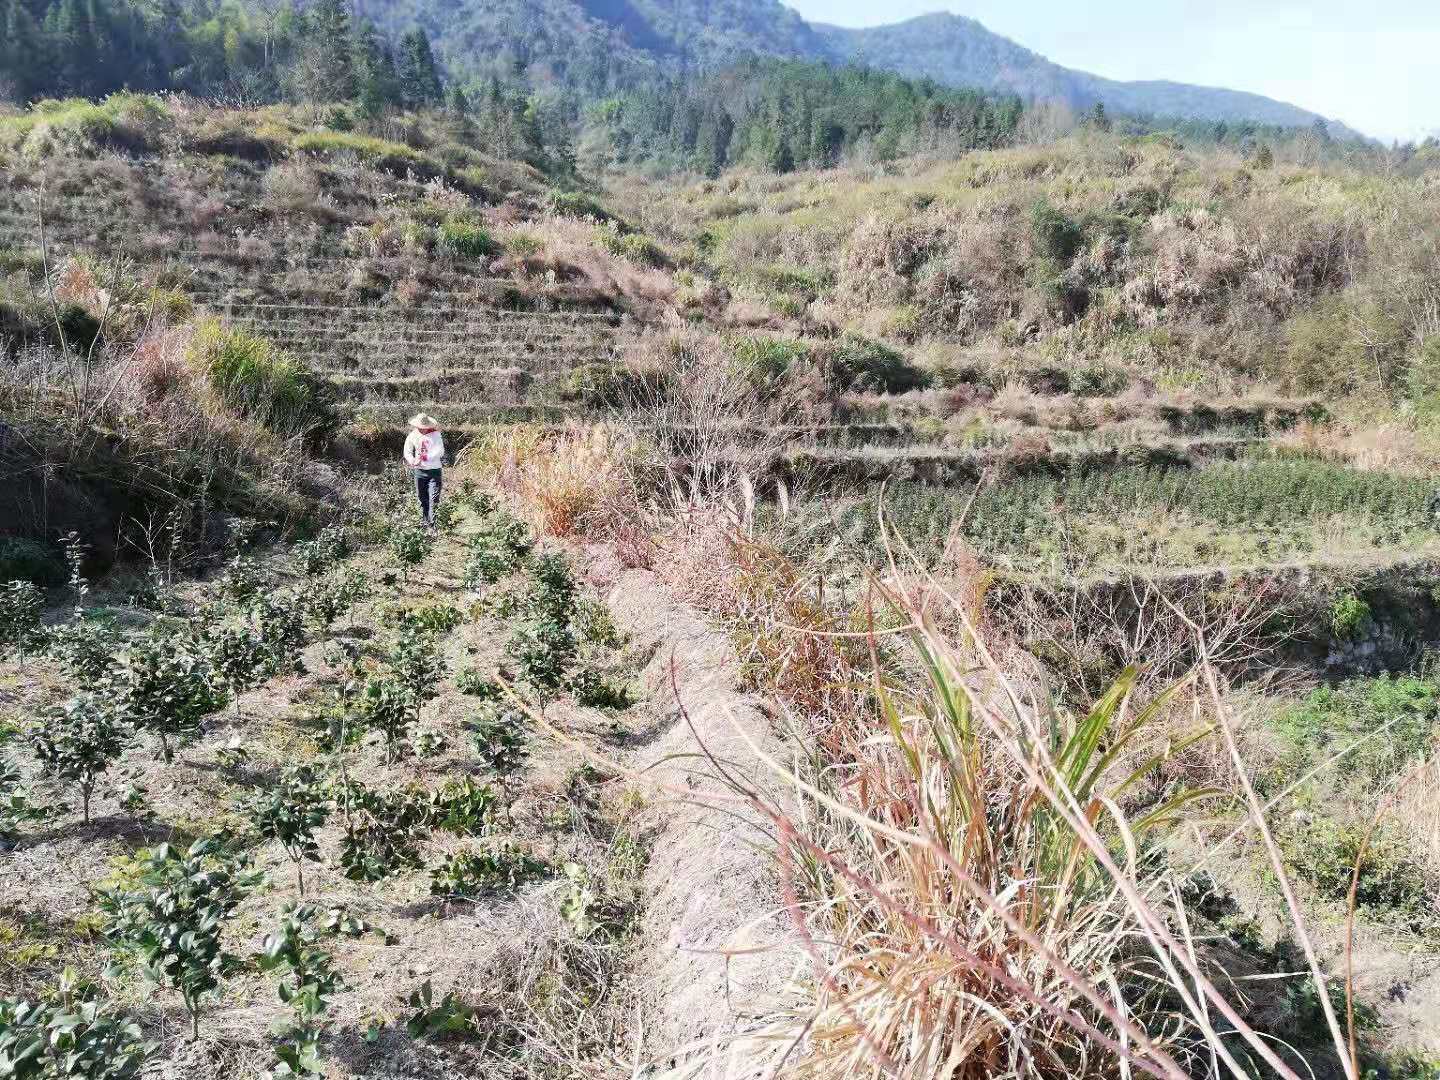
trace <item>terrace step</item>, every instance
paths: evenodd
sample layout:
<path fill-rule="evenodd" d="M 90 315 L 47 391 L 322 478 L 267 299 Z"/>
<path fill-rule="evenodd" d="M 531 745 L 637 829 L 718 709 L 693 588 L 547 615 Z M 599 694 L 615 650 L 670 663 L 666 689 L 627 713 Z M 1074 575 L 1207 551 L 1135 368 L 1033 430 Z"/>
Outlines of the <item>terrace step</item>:
<path fill-rule="evenodd" d="M 1070 621 L 1070 631 L 1083 638 L 1090 618 L 1113 626 L 1138 625 L 1144 617 L 1143 606 L 1160 596 L 1181 606 L 1202 595 L 1211 606 L 1229 594 L 1237 605 L 1259 602 L 1281 614 L 1289 631 L 1273 643 L 1281 655 L 1264 658 L 1259 673 L 1273 672 L 1275 664 L 1308 669 L 1329 680 L 1412 668 L 1425 649 L 1440 644 L 1440 553 L 1377 552 L 1358 556 L 1323 556 L 1242 567 L 1207 566 L 1072 577 L 997 570 L 987 593 L 987 603 L 996 614 L 1019 609 L 1014 602 L 1024 592 L 1038 600 L 1042 611 Z M 1360 627 L 1336 627 L 1333 617 L 1335 601 L 1343 596 L 1362 600 L 1368 613 Z M 1116 655 L 1111 661 L 1123 665 L 1124 658 Z"/>
<path fill-rule="evenodd" d="M 999 473 L 1010 476 L 1096 471 L 1136 466 L 1169 467 L 1196 467 L 1211 461 L 1232 460 L 1267 444 L 1263 438 L 1225 438 L 1175 439 L 1105 448 L 1049 449 L 1041 452 L 1019 453 L 1005 447 L 970 450 L 944 450 L 916 447 L 841 449 L 818 447 L 788 453 L 783 464 L 789 475 L 844 488 L 862 488 L 893 480 L 940 487 L 977 484 L 986 474 Z"/>

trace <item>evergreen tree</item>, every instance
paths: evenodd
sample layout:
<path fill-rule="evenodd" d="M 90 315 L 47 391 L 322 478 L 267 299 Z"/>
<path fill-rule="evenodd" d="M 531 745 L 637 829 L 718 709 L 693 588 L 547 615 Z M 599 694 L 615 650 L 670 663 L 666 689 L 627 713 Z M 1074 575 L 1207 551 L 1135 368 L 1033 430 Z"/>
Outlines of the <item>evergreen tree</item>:
<path fill-rule="evenodd" d="M 428 37 L 422 29 L 416 28 L 402 37 L 400 44 L 399 75 L 400 94 L 407 107 L 418 108 L 444 103 L 444 96 L 439 75 Z"/>
<path fill-rule="evenodd" d="M 10 0 L 8 7 L 0 7 L 0 72 L 0 98 L 8 96 L 17 102 L 24 102 L 40 94 L 45 88 L 44 80 L 49 66 L 48 51 L 40 26 L 23 0 Z"/>
<path fill-rule="evenodd" d="M 388 47 L 381 40 L 373 24 L 367 20 L 362 22 L 357 31 L 354 54 L 354 64 L 361 110 L 367 117 L 376 117 L 401 103 L 399 85 L 393 57 Z"/>
<path fill-rule="evenodd" d="M 305 40 L 294 77 L 299 96 L 308 101 L 318 103 L 350 100 L 356 96 L 356 82 L 352 54 L 351 24 L 345 0 L 317 0 L 306 12 L 302 24 Z"/>

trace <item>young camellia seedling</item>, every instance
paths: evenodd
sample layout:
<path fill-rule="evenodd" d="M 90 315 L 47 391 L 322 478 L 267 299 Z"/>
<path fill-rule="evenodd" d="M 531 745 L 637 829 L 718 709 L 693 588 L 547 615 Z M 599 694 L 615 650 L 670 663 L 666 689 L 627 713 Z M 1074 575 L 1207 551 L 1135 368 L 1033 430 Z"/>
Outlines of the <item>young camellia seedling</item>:
<path fill-rule="evenodd" d="M 225 706 L 227 696 L 213 668 L 194 640 L 177 635 L 167 638 L 153 638 L 138 642 L 116 667 L 107 681 L 114 691 L 121 715 L 137 729 L 150 732 L 158 738 L 161 758 L 168 763 L 173 760 L 173 742 L 191 738 L 199 732 L 201 718 Z"/>
<path fill-rule="evenodd" d="M 311 766 L 301 765 L 286 769 L 277 785 L 259 794 L 248 806 L 249 817 L 263 837 L 279 843 L 296 866 L 297 886 L 301 896 L 305 894 L 303 867 L 305 860 L 320 861 L 320 853 L 313 833 L 328 820 L 330 804 L 325 787 Z"/>
<path fill-rule="evenodd" d="M 100 909 L 105 918 L 105 935 L 122 957 L 133 957 L 152 984 L 179 991 L 192 1021 L 192 1037 L 197 1037 L 203 1001 L 217 992 L 222 981 L 241 961 L 222 949 L 222 930 L 247 892 L 261 881 L 264 875 L 247 871 L 226 849 L 220 837 L 197 841 L 182 856 L 166 845 L 143 850 L 120 871 L 122 881 L 96 891 Z"/>
<path fill-rule="evenodd" d="M 0 999 L 0 1075 L 20 1080 L 45 1080 L 74 1077 L 86 1080 L 132 1080 L 158 1046 L 143 1040 L 141 1026 L 128 1017 L 111 1014 L 90 987 L 83 986 L 77 973 L 69 967 L 63 972 L 54 998 L 34 1002 L 18 998 Z"/>
<path fill-rule="evenodd" d="M 425 558 L 430 550 L 430 537 L 423 528 L 408 526 L 394 526 L 389 533 L 388 540 L 391 551 L 401 568 L 404 577 L 407 581 L 410 574 Z"/>
<path fill-rule="evenodd" d="M 291 1018 L 277 1029 L 276 1064 L 270 1076 L 320 1074 L 324 1069 L 318 1052 L 323 1026 L 322 1018 L 329 1006 L 331 997 L 345 987 L 341 975 L 332 968 L 331 954 L 315 946 L 316 931 L 311 925 L 316 913 L 312 907 L 300 907 L 285 916 L 278 932 L 267 936 L 262 951 L 256 958 L 262 971 L 281 970 L 291 978 L 279 982 L 278 993 L 280 1000 L 291 1008 Z"/>
<path fill-rule="evenodd" d="M 39 642 L 43 609 L 43 594 L 37 586 L 28 581 L 16 580 L 0 586 L 0 650 L 13 649 L 23 657 Z"/>
<path fill-rule="evenodd" d="M 80 694 L 50 712 L 31 733 L 32 745 L 37 757 L 45 768 L 60 779 L 75 784 L 80 792 L 83 821 L 88 825 L 90 821 L 90 804 L 96 782 L 118 758 L 128 743 L 127 731 L 113 709 L 96 694 Z"/>

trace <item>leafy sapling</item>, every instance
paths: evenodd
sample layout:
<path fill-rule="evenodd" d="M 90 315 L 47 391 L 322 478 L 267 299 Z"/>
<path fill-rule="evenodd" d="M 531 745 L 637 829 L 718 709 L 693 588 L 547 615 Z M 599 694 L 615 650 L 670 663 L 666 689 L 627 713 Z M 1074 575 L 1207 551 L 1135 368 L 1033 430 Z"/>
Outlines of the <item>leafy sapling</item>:
<path fill-rule="evenodd" d="M 528 753 L 523 725 L 523 714 L 516 709 L 497 703 L 484 705 L 469 726 L 475 751 L 482 764 L 498 776 L 505 777 L 519 769 Z"/>
<path fill-rule="evenodd" d="M 388 542 L 392 555 L 401 568 L 403 575 L 407 581 L 411 571 L 417 567 L 429 553 L 431 545 L 430 537 L 424 528 L 407 525 L 401 526 L 397 525 L 389 531 Z"/>
<path fill-rule="evenodd" d="M 237 716 L 240 710 L 240 699 L 243 694 L 264 684 L 268 676 L 268 649 L 260 634 L 247 625 L 237 626 L 212 627 L 205 635 L 203 647 L 214 676 L 229 691 Z"/>
<path fill-rule="evenodd" d="M 454 899 L 476 899 L 487 894 L 514 891 L 524 884 L 548 873 L 550 869 L 547 863 L 506 842 L 480 852 L 458 852 L 450 856 L 432 872 L 431 894 Z"/>
<path fill-rule="evenodd" d="M 462 835 L 481 835 L 490 829 L 497 804 L 497 797 L 489 784 L 478 784 L 467 775 L 462 780 L 449 782 L 431 798 L 432 820 L 436 827 Z"/>
<path fill-rule="evenodd" d="M 343 527 L 332 525 L 325 528 L 312 540 L 296 545 L 295 554 L 302 570 L 307 576 L 315 577 L 326 572 L 349 557 L 354 551 L 348 534 Z"/>
<path fill-rule="evenodd" d="M 78 611 L 75 618 L 52 629 L 47 635 L 47 653 L 62 664 L 77 682 L 88 684 L 105 678 L 109 673 L 122 640 L 120 632 L 108 619 L 87 617 Z"/>
<path fill-rule="evenodd" d="M 438 649 L 433 635 L 407 624 L 401 630 L 387 657 L 387 663 L 396 678 L 419 703 L 435 697 L 439 689 L 439 683 L 446 671 L 445 661 Z"/>
<path fill-rule="evenodd" d="M 374 882 L 407 869 L 416 869 L 423 865 L 418 847 L 421 832 L 430 825 L 432 814 L 428 801 L 401 790 L 384 794 L 369 790 L 356 783 L 349 783 L 342 794 L 347 810 L 346 832 L 341 844 L 340 863 L 346 876 L 353 880 Z"/>
<path fill-rule="evenodd" d="M 228 852 L 219 837 L 197 841 L 183 854 L 177 854 L 169 845 L 143 850 L 133 859 L 121 881 L 96 892 L 105 922 L 104 934 L 122 957 L 133 957 L 149 981 L 160 987 L 178 990 L 192 1021 L 192 1036 L 197 1037 L 203 1002 L 218 992 L 223 979 L 236 969 L 240 961 L 222 948 L 222 931 L 246 893 L 264 877 L 248 871 Z"/>
<path fill-rule="evenodd" d="M 224 706 L 227 696 L 213 667 L 196 641 L 176 635 L 165 639 L 151 638 L 140 641 L 121 658 L 109 679 L 121 715 L 137 729 L 150 732 L 158 738 L 161 758 L 168 763 L 174 758 L 172 742 L 194 737 L 200 731 L 200 719 Z"/>
<path fill-rule="evenodd" d="M 43 806 L 31 801 L 29 794 L 21 789 L 21 772 L 0 752 L 0 852 L 13 837 L 20 825 L 28 822 L 43 821 L 49 816 L 49 811 Z"/>
<path fill-rule="evenodd" d="M 333 968 L 331 955 L 316 946 L 315 909 L 301 906 L 285 916 L 277 933 L 266 936 L 262 951 L 256 958 L 262 971 L 281 970 L 284 976 L 277 989 L 280 1001 L 290 1007 L 291 1016 L 277 1027 L 276 1061 L 270 1073 L 271 1077 L 322 1073 L 324 1068 L 319 1055 L 320 1038 L 323 1033 L 323 1017 L 333 995 L 344 988 L 343 980 Z"/>
<path fill-rule="evenodd" d="M 419 714 L 419 699 L 400 679 L 386 676 L 375 676 L 366 680 L 360 692 L 358 703 L 358 718 L 365 728 L 378 732 L 385 738 L 386 764 L 393 764 Z"/>
<path fill-rule="evenodd" d="M 321 861 L 314 830 L 324 825 L 329 816 L 330 804 L 327 790 L 311 766 L 299 765 L 286 769 L 277 785 L 262 792 L 251 801 L 247 808 L 252 822 L 264 839 L 279 842 L 296 867 L 297 886 L 301 896 L 305 894 L 303 867 L 305 860 Z"/>
<path fill-rule="evenodd" d="M 143 1039 L 141 1026 L 127 1016 L 112 1013 L 89 986 L 83 986 L 74 969 L 65 969 L 53 998 L 33 1002 L 18 998 L 0 999 L 0 1075 L 18 1080 L 133 1080 L 158 1046 Z"/>
<path fill-rule="evenodd" d="M 31 734 L 32 747 L 44 768 L 60 779 L 75 784 L 81 796 L 83 822 L 88 825 L 90 821 L 90 803 L 97 781 L 121 755 L 128 742 L 126 729 L 111 706 L 95 694 L 80 694 L 49 712 Z"/>
<path fill-rule="evenodd" d="M 18 580 L 0 585 L 0 651 L 13 650 L 23 658 L 40 643 L 44 601 L 42 591 L 33 582 Z"/>
<path fill-rule="evenodd" d="M 447 992 L 439 1002 L 435 1002 L 431 984 L 428 980 L 406 997 L 405 1002 L 412 1011 L 406 1022 L 407 1034 L 414 1039 L 439 1037 L 464 1033 L 471 1028 L 475 1021 L 475 1011 L 453 992 Z"/>

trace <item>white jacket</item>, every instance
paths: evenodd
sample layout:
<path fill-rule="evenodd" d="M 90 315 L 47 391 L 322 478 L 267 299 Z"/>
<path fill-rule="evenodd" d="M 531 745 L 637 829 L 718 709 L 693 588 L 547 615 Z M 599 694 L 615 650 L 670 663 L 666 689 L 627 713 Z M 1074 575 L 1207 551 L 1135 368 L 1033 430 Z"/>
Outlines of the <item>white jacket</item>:
<path fill-rule="evenodd" d="M 406 464 L 412 468 L 427 469 L 440 469 L 444 463 L 445 449 L 442 435 L 439 430 L 423 433 L 417 429 L 411 429 L 404 444 L 403 457 Z"/>

